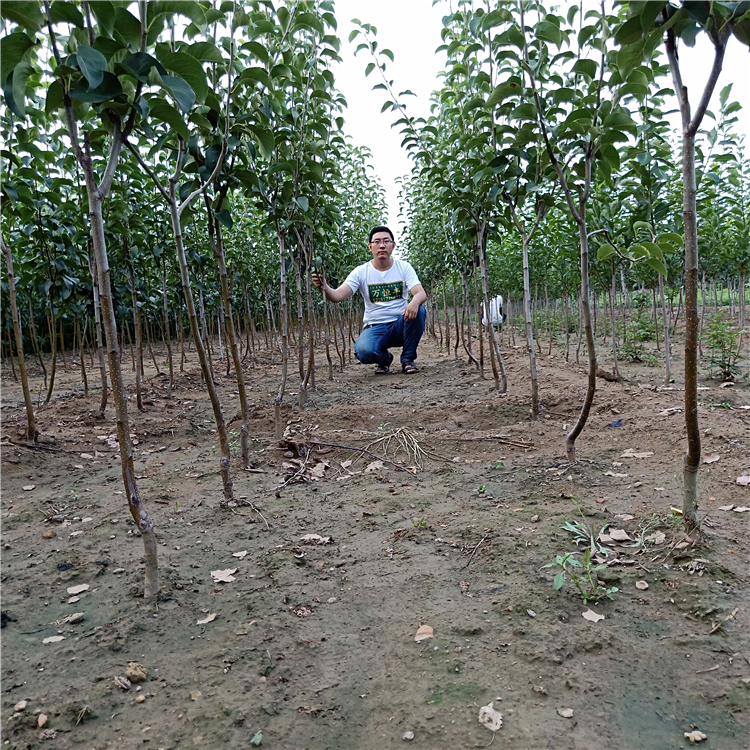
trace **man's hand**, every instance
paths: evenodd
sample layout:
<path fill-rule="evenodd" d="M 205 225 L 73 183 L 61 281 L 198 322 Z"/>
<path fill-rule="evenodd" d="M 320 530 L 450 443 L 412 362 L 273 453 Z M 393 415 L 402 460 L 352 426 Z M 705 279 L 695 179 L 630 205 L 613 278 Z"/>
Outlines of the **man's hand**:
<path fill-rule="evenodd" d="M 415 300 L 413 299 L 406 307 L 403 313 L 403 316 L 406 321 L 414 320 L 417 317 L 419 309 L 419 303 L 415 304 Z"/>
<path fill-rule="evenodd" d="M 312 273 L 312 280 L 317 289 L 324 289 L 324 278 L 322 274 Z"/>

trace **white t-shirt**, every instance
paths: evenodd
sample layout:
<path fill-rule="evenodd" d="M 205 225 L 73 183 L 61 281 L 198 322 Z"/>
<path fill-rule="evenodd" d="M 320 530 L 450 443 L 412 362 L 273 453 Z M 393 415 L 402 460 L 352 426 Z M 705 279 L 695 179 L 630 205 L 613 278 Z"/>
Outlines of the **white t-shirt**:
<path fill-rule="evenodd" d="M 393 265 L 386 271 L 376 270 L 371 260 L 355 268 L 344 281 L 354 292 L 361 291 L 365 303 L 364 324 L 369 325 L 394 321 L 403 314 L 407 304 L 408 291 L 420 283 L 412 266 L 406 261 L 393 258 Z"/>

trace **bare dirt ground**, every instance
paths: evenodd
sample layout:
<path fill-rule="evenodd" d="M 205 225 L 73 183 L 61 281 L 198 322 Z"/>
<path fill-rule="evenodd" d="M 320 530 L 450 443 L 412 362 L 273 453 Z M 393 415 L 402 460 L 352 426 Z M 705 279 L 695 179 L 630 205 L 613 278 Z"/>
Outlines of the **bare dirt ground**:
<path fill-rule="evenodd" d="M 399 748 L 410 731 L 417 748 L 486 747 L 494 735 L 478 722 L 479 708 L 491 702 L 505 717 L 495 748 L 682 748 L 691 744 L 683 735 L 697 728 L 708 736 L 701 747 L 729 750 L 750 747 L 750 561 L 749 514 L 720 508 L 750 506 L 750 489 L 734 481 L 750 468 L 750 390 L 746 378 L 730 389 L 702 377 L 700 417 L 705 463 L 699 479 L 703 542 L 686 546 L 672 506 L 681 507 L 681 462 L 685 444 L 680 375 L 664 390 L 662 370 L 625 364 L 626 383 L 599 382 L 593 413 L 579 443 L 580 463 L 567 467 L 562 441 L 583 400 L 584 364 L 567 363 L 559 352 L 539 358 L 543 419 L 530 422 L 526 352 L 505 346 L 510 393 L 499 397 L 474 369 L 426 339 L 420 348 L 421 374 L 375 377 L 371 368 L 353 364 L 329 383 L 318 353 L 317 386 L 304 410 L 285 406 L 289 440 L 371 448 L 375 456 L 324 446 L 307 458 L 304 481 L 278 487 L 302 467 L 273 437 L 272 401 L 281 369 L 265 355 L 247 372 L 253 403 L 253 462 L 262 473 L 234 470 L 236 494 L 256 506 L 223 507 L 211 410 L 192 359 L 169 400 L 165 379 L 146 367 L 146 412 L 131 411 L 139 486 L 157 529 L 162 590 L 156 599 L 143 600 L 143 548 L 124 499 L 116 445 L 100 438 L 115 433 L 113 408 L 97 422 L 98 393 L 83 398 L 77 369 L 68 362 L 51 405 L 38 409 L 44 450 L 21 447 L 23 416 L 20 388 L 4 371 L 2 407 L 2 741 L 7 748 L 249 748 L 254 737 L 265 748 Z M 587 608 L 569 585 L 555 592 L 547 563 L 577 548 L 562 524 L 583 519 L 595 529 L 625 530 L 630 540 L 606 542 L 612 562 L 599 579 L 620 591 L 589 607 L 606 618 L 594 623 L 581 617 Z M 234 385 L 217 359 L 215 365 L 227 416 L 238 409 Z M 126 691 L 115 684 L 132 660 L 145 666 L 147 679 Z M 407 440 L 427 453 L 422 466 L 403 450 Z M 211 571 L 237 569 L 231 582 L 214 582 Z M 426 623 L 435 637 L 416 644 L 414 634 Z M 331 538 L 327 544 L 305 544 L 307 533 Z M 88 584 L 76 601 L 67 588 Z"/>

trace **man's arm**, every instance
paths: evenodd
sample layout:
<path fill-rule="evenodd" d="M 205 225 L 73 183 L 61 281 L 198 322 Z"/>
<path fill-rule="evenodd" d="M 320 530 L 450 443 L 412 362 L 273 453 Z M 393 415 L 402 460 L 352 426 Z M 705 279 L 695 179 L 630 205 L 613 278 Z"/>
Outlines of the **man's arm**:
<path fill-rule="evenodd" d="M 353 291 L 349 285 L 345 283 L 335 289 L 328 285 L 324 278 L 321 274 L 313 273 L 312 278 L 313 282 L 317 288 L 322 290 L 325 298 L 335 303 L 338 303 L 347 299 L 353 295 Z"/>
<path fill-rule="evenodd" d="M 427 298 L 426 293 L 421 284 L 417 284 L 409 290 L 412 295 L 412 299 L 406 307 L 403 314 L 404 320 L 412 320 L 417 317 L 419 306 L 425 302 Z"/>

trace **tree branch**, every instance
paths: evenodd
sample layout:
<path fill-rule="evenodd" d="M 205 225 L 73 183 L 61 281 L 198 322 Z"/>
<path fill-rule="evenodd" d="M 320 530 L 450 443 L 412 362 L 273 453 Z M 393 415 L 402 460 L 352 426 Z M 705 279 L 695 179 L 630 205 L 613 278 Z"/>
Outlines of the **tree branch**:
<path fill-rule="evenodd" d="M 133 145 L 125 137 L 124 141 L 125 145 L 136 158 L 139 164 L 150 177 L 161 194 L 168 203 L 172 201 L 169 195 L 162 185 L 153 171 L 146 163 Z"/>

